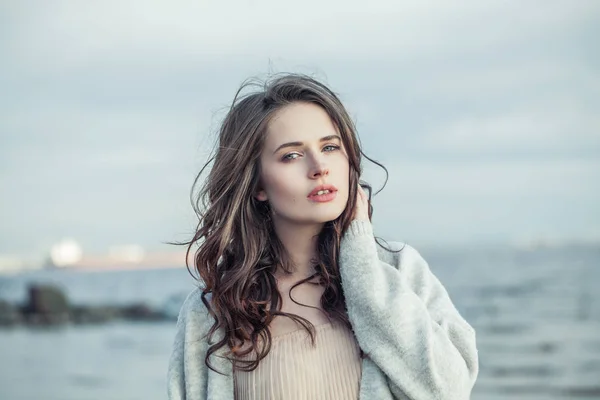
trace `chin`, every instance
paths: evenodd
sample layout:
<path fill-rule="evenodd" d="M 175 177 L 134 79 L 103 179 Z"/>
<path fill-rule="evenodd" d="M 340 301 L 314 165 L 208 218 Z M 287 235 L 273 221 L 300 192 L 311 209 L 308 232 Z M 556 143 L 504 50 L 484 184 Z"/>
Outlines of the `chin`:
<path fill-rule="evenodd" d="M 336 220 L 343 212 L 344 210 L 343 208 L 340 210 L 330 210 L 329 212 L 325 212 L 325 210 L 323 210 L 324 212 L 317 214 L 319 215 L 314 216 L 318 223 L 325 223 Z"/>

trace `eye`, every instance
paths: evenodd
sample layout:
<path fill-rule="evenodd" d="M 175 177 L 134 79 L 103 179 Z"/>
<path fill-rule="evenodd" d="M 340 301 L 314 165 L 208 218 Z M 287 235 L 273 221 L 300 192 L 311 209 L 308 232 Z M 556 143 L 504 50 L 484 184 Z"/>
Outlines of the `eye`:
<path fill-rule="evenodd" d="M 297 153 L 290 153 L 288 154 L 287 154 L 282 157 L 282 161 L 287 162 L 288 162 L 297 158 L 292 156 L 299 156 L 299 154 Z"/>
<path fill-rule="evenodd" d="M 285 155 L 280 159 L 284 162 L 289 162 L 298 158 L 301 155 L 298 153 L 289 153 Z M 323 147 L 323 150 L 327 152 L 332 152 L 337 150 L 340 149 L 340 146 L 334 145 L 327 145 Z"/>

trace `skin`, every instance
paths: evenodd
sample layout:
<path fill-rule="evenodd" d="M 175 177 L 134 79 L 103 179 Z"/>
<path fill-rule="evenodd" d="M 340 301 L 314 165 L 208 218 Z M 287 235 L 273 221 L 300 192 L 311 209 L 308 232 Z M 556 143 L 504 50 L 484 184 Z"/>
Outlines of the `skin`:
<path fill-rule="evenodd" d="M 296 282 L 311 275 L 313 270 L 310 260 L 316 255 L 316 238 L 326 222 L 334 220 L 345 210 L 349 194 L 349 160 L 341 140 L 332 138 L 321 142 L 322 137 L 340 135 L 327 113 L 319 105 L 298 102 L 287 106 L 278 111 L 269 124 L 261 157 L 260 189 L 255 196 L 258 201 L 269 201 L 276 233 L 291 256 L 297 269 L 291 274 L 286 274 L 279 270 L 276 274 L 279 290 L 283 298 L 282 310 L 302 316 L 316 325 L 327 322 L 325 316 L 317 310 L 296 305 L 289 297 L 289 289 Z M 293 290 L 294 299 L 300 303 L 319 308 L 323 287 L 303 284 Z M 307 197 L 312 190 L 322 184 L 333 184 L 338 190 L 335 200 L 325 203 L 312 202 Z M 354 212 L 354 219 L 369 220 L 367 198 L 360 186 L 357 195 L 358 202 Z M 271 328 L 274 335 L 282 334 L 297 328 L 291 319 L 275 318 Z M 303 144 L 277 150 L 283 143 L 302 142 Z"/>

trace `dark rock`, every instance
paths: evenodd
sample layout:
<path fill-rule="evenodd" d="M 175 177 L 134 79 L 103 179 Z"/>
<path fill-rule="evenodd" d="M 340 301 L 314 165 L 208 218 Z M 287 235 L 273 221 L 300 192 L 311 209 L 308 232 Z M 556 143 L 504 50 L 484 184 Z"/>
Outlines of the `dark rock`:
<path fill-rule="evenodd" d="M 119 308 L 112 306 L 77 306 L 71 308 L 71 321 L 78 324 L 99 323 L 107 322 L 121 317 L 121 311 Z"/>
<path fill-rule="evenodd" d="M 578 397 L 583 398 L 600 398 L 600 386 L 591 386 L 587 387 L 583 386 L 581 387 L 577 387 L 569 388 L 564 390 L 564 394 L 570 398 Z"/>
<path fill-rule="evenodd" d="M 173 319 L 166 311 L 155 309 L 144 303 L 138 303 L 125 306 L 113 306 L 109 305 L 91 306 L 80 305 L 76 306 L 70 306 L 66 294 L 57 286 L 36 284 L 29 287 L 27 302 L 21 306 L 12 305 L 4 301 L 0 301 L 0 326 L 7 326 L 22 322 L 28 325 L 35 326 L 57 325 L 72 322 L 76 324 L 91 324 L 108 322 L 113 320 L 124 319 L 138 321 L 163 321 Z"/>
<path fill-rule="evenodd" d="M 18 308 L 3 300 L 0 300 L 0 326 L 11 326 L 20 323 L 22 319 Z"/>
<path fill-rule="evenodd" d="M 28 303 L 26 307 L 27 311 L 31 313 L 42 314 L 68 313 L 69 309 L 67 298 L 63 291 L 58 287 L 47 285 L 30 285 L 28 291 L 29 295 L 28 299 Z"/>
<path fill-rule="evenodd" d="M 49 285 L 30 285 L 28 292 L 28 302 L 22 309 L 26 323 L 36 325 L 61 324 L 69 321 L 69 304 L 66 296 L 60 288 Z"/>
<path fill-rule="evenodd" d="M 166 315 L 161 311 L 156 310 L 152 308 L 145 304 L 132 304 L 134 305 L 127 306 L 122 309 L 122 314 L 123 318 L 133 320 L 151 321 L 164 320 L 166 319 Z"/>
<path fill-rule="evenodd" d="M 48 313 L 44 314 L 40 313 L 27 313 L 23 315 L 24 320 L 28 325 L 37 326 L 59 325 L 64 324 L 69 322 L 69 313 Z"/>

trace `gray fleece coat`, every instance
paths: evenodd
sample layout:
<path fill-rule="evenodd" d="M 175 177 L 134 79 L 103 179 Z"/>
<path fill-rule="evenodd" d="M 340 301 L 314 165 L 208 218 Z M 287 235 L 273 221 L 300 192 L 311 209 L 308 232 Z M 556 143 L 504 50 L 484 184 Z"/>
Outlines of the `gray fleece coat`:
<path fill-rule="evenodd" d="M 360 400 L 398 399 L 423 400 L 464 400 L 469 398 L 478 374 L 478 358 L 475 331 L 461 316 L 452 303 L 445 288 L 429 269 L 428 265 L 416 250 L 409 246 L 391 242 L 387 246 L 395 250 L 402 249 L 399 253 L 388 252 L 376 244 L 370 222 L 354 220 L 341 240 L 339 264 L 348 314 L 358 344 L 366 355 L 362 362 L 362 375 L 360 385 Z M 222 375 L 207 368 L 204 361 L 209 343 L 205 336 L 213 322 L 201 300 L 201 290 L 195 289 L 187 298 L 180 311 L 174 344 L 168 370 L 168 394 L 170 400 L 234 400 L 234 384 L 231 363 L 221 357 L 227 351 L 223 348 L 211 357 L 212 365 L 227 374 Z"/>

